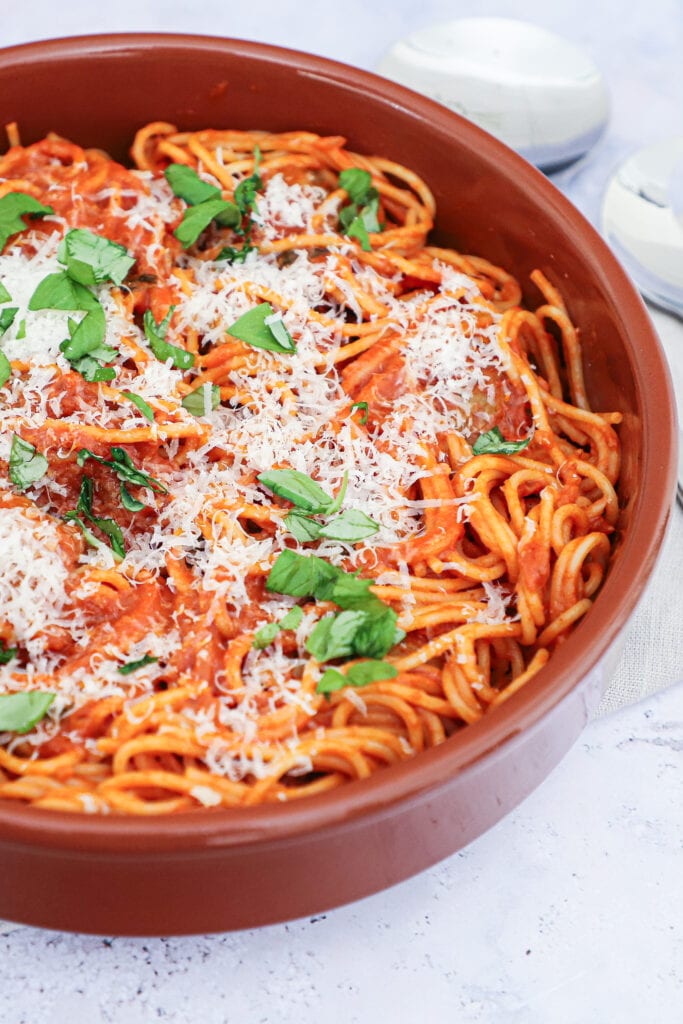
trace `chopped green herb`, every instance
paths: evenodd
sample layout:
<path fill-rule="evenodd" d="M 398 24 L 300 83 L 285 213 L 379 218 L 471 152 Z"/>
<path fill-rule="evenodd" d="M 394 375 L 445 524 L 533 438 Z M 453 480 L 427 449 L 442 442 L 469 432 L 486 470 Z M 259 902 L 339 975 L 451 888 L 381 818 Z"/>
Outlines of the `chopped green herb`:
<path fill-rule="evenodd" d="M 112 361 L 118 355 L 115 349 L 104 344 L 106 325 L 104 310 L 98 300 L 86 286 L 71 278 L 70 273 L 66 270 L 49 275 L 39 283 L 29 302 L 29 310 L 54 309 L 85 312 L 85 316 L 78 322 L 72 318 L 68 319 L 69 338 L 61 342 L 60 349 L 73 368 L 88 381 L 113 380 L 117 373 L 112 367 L 103 367 L 102 363 Z"/>
<path fill-rule="evenodd" d="M 204 384 L 184 397 L 181 403 L 184 408 L 193 415 L 197 417 L 205 416 L 211 411 L 217 408 L 220 402 L 220 387 L 216 385 Z"/>
<path fill-rule="evenodd" d="M 254 307 L 241 316 L 227 331 L 230 335 L 254 347 L 276 352 L 290 354 L 296 351 L 296 346 L 282 319 L 275 314 L 269 303 L 265 302 Z"/>
<path fill-rule="evenodd" d="M 326 510 L 326 514 L 329 515 L 335 514 L 340 509 L 346 494 L 348 486 L 348 470 L 345 470 L 342 478 L 342 482 L 338 492 L 331 504 Z"/>
<path fill-rule="evenodd" d="M 290 629 L 296 629 L 302 620 L 303 616 L 303 611 L 299 606 L 295 606 L 278 622 L 271 622 L 262 627 L 255 633 L 254 637 L 253 646 L 258 649 L 264 648 L 270 645 L 281 630 Z"/>
<path fill-rule="evenodd" d="M 26 335 L 26 320 L 22 319 L 19 324 L 16 335 L 16 340 L 23 340 Z"/>
<path fill-rule="evenodd" d="M 12 325 L 18 311 L 18 307 L 7 307 L 0 312 L 0 336 L 5 333 L 8 328 Z"/>
<path fill-rule="evenodd" d="M 83 319 L 79 323 L 69 317 L 68 326 L 70 337 L 60 344 L 60 349 L 67 359 L 73 365 L 86 355 L 95 360 L 110 361 L 115 358 L 117 354 L 116 349 L 103 344 L 106 328 L 105 316 L 102 308 L 98 303 L 96 307 L 88 311 Z"/>
<path fill-rule="evenodd" d="M 356 649 L 354 643 L 357 632 L 365 622 L 366 613 L 361 610 L 347 610 L 340 613 L 328 615 L 319 620 L 307 640 L 305 645 L 307 650 L 320 662 L 351 657 Z"/>
<path fill-rule="evenodd" d="M 323 513 L 332 505 L 333 500 L 316 481 L 306 474 L 297 470 L 273 470 L 260 474 L 257 478 L 262 485 L 270 490 L 276 495 L 289 501 L 297 507 L 307 512 L 318 513 Z"/>
<path fill-rule="evenodd" d="M 58 260 L 66 266 L 69 277 L 84 286 L 94 286 L 110 281 L 120 286 L 135 262 L 135 257 L 130 256 L 125 247 L 87 229 L 71 229 L 65 236 L 58 250 Z"/>
<path fill-rule="evenodd" d="M 11 301 L 11 295 L 0 281 L 0 303 L 3 303 Z"/>
<path fill-rule="evenodd" d="M 221 198 L 221 189 L 201 179 L 194 169 L 186 165 L 178 164 L 171 164 L 164 170 L 164 175 L 174 194 L 192 206 L 199 204 L 209 199 Z"/>
<path fill-rule="evenodd" d="M 146 655 L 141 658 L 121 665 L 118 669 L 119 674 L 123 675 L 127 675 L 137 670 L 150 664 L 158 662 L 160 658 Z"/>
<path fill-rule="evenodd" d="M 328 521 L 319 531 L 319 536 L 348 543 L 352 543 L 373 535 L 379 530 L 379 525 L 362 511 L 354 509 L 347 509 L 339 516 Z"/>
<path fill-rule="evenodd" d="M 280 553 L 273 565 L 266 582 L 266 587 L 268 591 L 301 597 L 314 597 L 319 600 L 329 600 L 332 586 L 339 576 L 345 574 L 325 560 L 314 555 L 304 556 L 288 549 Z"/>
<path fill-rule="evenodd" d="M 340 187 L 346 190 L 352 203 L 362 205 L 379 196 L 377 189 L 372 186 L 372 175 L 367 171 L 360 168 L 348 168 L 340 172 L 338 181 Z"/>
<path fill-rule="evenodd" d="M 215 219 L 221 226 L 240 228 L 241 212 L 236 204 L 223 200 L 220 189 L 202 180 L 194 170 L 186 165 L 172 164 L 163 172 L 175 195 L 184 200 L 190 208 L 185 212 L 181 223 L 174 233 L 184 247 L 187 248 L 194 243 L 202 232 Z"/>
<path fill-rule="evenodd" d="M 167 489 L 161 482 L 144 471 L 136 467 L 128 453 L 123 448 L 116 446 L 111 446 L 111 459 L 106 459 L 95 454 L 87 448 L 81 448 L 77 455 L 77 464 L 82 467 L 89 458 L 93 459 L 97 462 L 112 469 L 122 483 L 128 483 L 146 488 L 154 492 L 164 494 L 168 493 Z"/>
<path fill-rule="evenodd" d="M 85 311 L 101 308 L 99 302 L 88 288 L 71 278 L 67 271 L 63 270 L 50 274 L 39 283 L 29 301 L 28 309 L 33 311 L 45 309 L 55 309 L 69 311 Z"/>
<path fill-rule="evenodd" d="M 371 183 L 371 176 L 368 172 L 358 168 L 348 168 L 339 174 L 339 185 L 347 191 L 352 203 L 341 209 L 339 216 L 340 223 L 347 236 L 357 238 L 364 251 L 371 251 L 368 232 L 376 233 L 382 230 L 378 219 L 379 209 L 379 192 Z"/>
<path fill-rule="evenodd" d="M 475 442 L 472 449 L 475 455 L 484 454 L 513 454 L 525 448 L 529 445 L 531 438 L 527 438 L 521 441 L 506 441 L 499 428 L 497 426 L 492 429 L 480 435 Z"/>
<path fill-rule="evenodd" d="M 235 190 L 234 196 L 235 202 L 241 214 L 245 216 L 252 211 L 256 211 L 256 191 L 263 189 L 263 182 L 258 170 L 260 164 L 261 156 L 260 148 L 256 145 L 254 149 L 254 170 L 252 174 L 239 183 Z"/>
<path fill-rule="evenodd" d="M 377 233 L 382 229 L 378 219 L 378 199 L 374 199 L 359 209 L 354 203 L 343 209 L 340 214 L 340 220 L 347 236 L 357 238 L 361 244 L 361 248 L 365 251 L 371 251 L 372 247 L 369 240 L 369 232 Z"/>
<path fill-rule="evenodd" d="M 4 247 L 7 241 L 11 236 L 25 230 L 27 226 L 21 218 L 27 214 L 33 218 L 55 213 L 53 208 L 40 203 L 33 196 L 20 192 L 11 192 L 0 198 L 0 252 Z"/>
<path fill-rule="evenodd" d="M 257 247 L 245 241 L 244 246 L 240 249 L 229 246 L 223 247 L 217 256 L 215 257 L 216 261 L 226 261 L 232 264 L 244 263 L 249 253 L 257 251 Z"/>
<path fill-rule="evenodd" d="M 368 660 L 350 666 L 344 674 L 335 669 L 329 669 L 324 672 L 317 685 L 316 692 L 326 694 L 339 690 L 347 686 L 362 687 L 373 682 L 396 677 L 399 673 L 395 666 L 388 662 L 375 660 Z"/>
<path fill-rule="evenodd" d="M 113 519 L 95 517 L 92 513 L 92 503 L 94 487 L 91 477 L 83 476 L 81 484 L 80 492 L 76 510 L 66 513 L 63 518 L 68 522 L 74 522 L 81 530 L 88 545 L 97 549 L 101 547 L 102 543 L 85 524 L 83 517 L 102 531 L 110 540 L 110 546 L 115 555 L 121 559 L 125 556 L 125 545 L 122 530 Z"/>
<path fill-rule="evenodd" d="M 163 320 L 158 324 L 150 310 L 146 311 L 143 318 L 144 332 L 152 351 L 156 358 L 163 362 L 171 359 L 174 366 L 182 370 L 188 369 L 194 365 L 195 359 L 194 354 L 164 341 L 175 307 L 171 306 Z"/>
<path fill-rule="evenodd" d="M 7 358 L 4 352 L 0 351 L 0 388 L 9 380 L 12 371 L 10 362 Z"/>
<path fill-rule="evenodd" d="M 146 507 L 144 503 L 134 498 L 129 492 L 125 484 L 121 481 L 120 486 L 120 492 L 121 502 L 124 508 L 129 511 L 134 513 L 140 511 Z"/>
<path fill-rule="evenodd" d="M 313 519 L 297 511 L 292 511 L 285 516 L 284 523 L 291 534 L 300 542 L 304 543 L 310 541 L 317 540 L 320 535 L 321 525 Z"/>
<path fill-rule="evenodd" d="M 179 226 L 175 229 L 174 234 L 185 249 L 192 245 L 213 220 L 217 220 L 222 226 L 238 227 L 240 223 L 240 211 L 234 203 L 220 198 L 212 198 L 193 206 L 188 207 Z"/>
<path fill-rule="evenodd" d="M 266 590 L 301 597 L 312 597 L 320 601 L 331 601 L 346 611 L 358 611 L 363 614 L 352 619 L 347 616 L 337 628 L 332 622 L 324 626 L 320 622 L 313 632 L 318 631 L 313 641 L 316 650 L 310 650 L 316 657 L 323 652 L 348 647 L 350 656 L 382 658 L 390 648 L 403 639 L 405 633 L 396 626 L 397 617 L 396 612 L 370 592 L 371 581 L 362 579 L 337 568 L 315 555 L 306 556 L 287 549 L 278 556 L 266 581 Z"/>
<path fill-rule="evenodd" d="M 359 421 L 360 425 L 364 425 L 367 423 L 369 412 L 369 404 L 365 401 L 353 403 L 351 407 L 351 413 L 353 413 L 357 408 L 363 412 Z"/>
<path fill-rule="evenodd" d="M 125 391 L 121 393 L 137 407 L 140 411 L 150 422 L 154 422 L 154 414 L 153 410 L 147 402 L 140 396 L 134 393 Z"/>
<path fill-rule="evenodd" d="M 18 649 L 16 647 L 10 648 L 5 647 L 5 643 L 4 640 L 0 640 L 0 664 L 7 664 L 16 657 Z"/>
<path fill-rule="evenodd" d="M 11 731 L 20 734 L 24 734 L 28 732 L 44 717 L 55 698 L 55 693 L 36 691 L 23 691 L 0 696 L 0 731 Z"/>
<path fill-rule="evenodd" d="M 19 491 L 23 491 L 43 477 L 48 469 L 48 462 L 44 455 L 37 451 L 36 447 L 14 433 L 12 440 L 9 463 L 9 478 Z"/>

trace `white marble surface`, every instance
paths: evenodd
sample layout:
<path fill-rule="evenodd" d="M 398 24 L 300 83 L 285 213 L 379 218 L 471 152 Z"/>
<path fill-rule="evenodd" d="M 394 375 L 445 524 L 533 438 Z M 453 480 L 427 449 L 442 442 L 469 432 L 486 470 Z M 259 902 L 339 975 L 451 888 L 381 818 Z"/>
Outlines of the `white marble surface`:
<path fill-rule="evenodd" d="M 510 1024 L 681 1024 L 683 1007 L 683 684 L 592 723 L 564 762 L 524 805 L 461 853 L 392 890 L 315 919 L 253 931 L 199 938 L 139 940 L 82 937 L 0 924 L 0 1020 L 5 1024 L 140 1024 L 160 1020 L 173 1024 L 207 1024 L 316 1021 L 328 1024 L 376 1021 L 380 1015 L 399 1022 L 422 1020 Z M 121 0 L 107 6 L 84 1 L 27 0 L 1 12 L 0 43 L 7 45 L 51 36 L 121 30 L 186 31 L 256 39 L 316 52 L 371 69 L 394 39 L 431 21 L 475 14 L 526 17 L 584 46 L 606 75 L 612 98 L 611 129 L 588 160 L 558 178 L 557 182 L 594 222 L 607 175 L 616 162 L 634 147 L 683 129 L 683 6 L 679 0 L 651 0 L 641 5 L 583 0 L 479 1 L 475 10 L 459 0 L 381 0 L 324 5 L 285 0 L 240 5 L 220 0 Z M 634 631 L 626 656 L 642 660 L 645 693 L 649 676 L 658 671 L 659 685 L 683 674 L 680 649 L 681 623 L 669 621 L 670 649 L 666 663 Z M 670 355 L 683 372 L 683 325 L 659 314 L 654 318 Z M 677 515 L 670 550 L 679 557 L 683 542 L 683 516 Z M 663 595 L 670 559 L 659 573 Z M 648 596 L 650 620 L 661 613 Z"/>

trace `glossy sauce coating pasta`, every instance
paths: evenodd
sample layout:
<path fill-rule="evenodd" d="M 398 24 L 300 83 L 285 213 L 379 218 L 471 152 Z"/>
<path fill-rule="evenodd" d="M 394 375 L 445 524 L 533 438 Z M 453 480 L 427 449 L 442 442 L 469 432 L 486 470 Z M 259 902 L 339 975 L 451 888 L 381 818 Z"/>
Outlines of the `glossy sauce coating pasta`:
<path fill-rule="evenodd" d="M 0 638 L 13 655 L 0 669 L 0 694 L 34 691 L 56 694 L 47 714 L 27 733 L 0 733 L 0 796 L 60 810 L 155 814 L 200 807 L 235 806 L 315 795 L 414 755 L 496 708 L 529 681 L 587 611 L 606 571 L 617 516 L 618 414 L 590 412 L 583 382 L 580 342 L 560 294 L 538 270 L 532 276 L 540 298 L 535 311 L 520 307 L 520 287 L 508 269 L 427 243 L 435 212 L 429 188 L 414 173 L 386 159 L 350 153 L 340 137 L 209 130 L 187 134 L 161 122 L 140 130 L 132 148 L 134 171 L 57 137 L 10 149 L 0 161 L 0 197 L 21 192 L 52 208 L 10 236 L 0 259 L 0 278 L 18 311 L 0 341 L 12 374 L 0 392 L 3 427 L 0 500 Z M 373 657 L 393 674 L 321 693 L 320 679 L 330 667 L 351 679 L 368 658 L 347 653 L 320 663 L 311 655 L 311 634 L 321 620 L 340 617 L 335 601 L 267 586 L 275 562 L 286 549 L 373 582 L 370 594 L 396 613 L 398 642 Z M 135 262 L 120 286 L 103 280 L 89 287 L 104 312 L 111 379 L 89 379 L 64 354 L 67 307 L 31 309 L 31 296 L 49 274 L 65 274 L 60 241 L 72 229 L 86 229 L 125 248 Z M 206 199 L 182 199 L 163 174 L 170 165 L 193 169 L 224 205 L 188 245 L 177 236 Z M 295 470 L 339 500 L 335 513 L 297 503 L 260 480 L 274 470 Z M 9 468 L 14 435 L 46 458 L 47 472 L 24 488 L 14 485 Z M 270 349 L 239 337 L 238 320 L 258 309 Z M 339 184 L 350 167 L 368 173 L 355 190 Z M 298 607 L 294 628 L 261 632 Z M 115 546 L 105 521 L 121 530 L 123 554 Z M 93 499 L 84 513 L 84 477 Z M 126 459 L 144 478 L 120 469 Z M 346 537 L 337 517 L 357 531 Z"/>

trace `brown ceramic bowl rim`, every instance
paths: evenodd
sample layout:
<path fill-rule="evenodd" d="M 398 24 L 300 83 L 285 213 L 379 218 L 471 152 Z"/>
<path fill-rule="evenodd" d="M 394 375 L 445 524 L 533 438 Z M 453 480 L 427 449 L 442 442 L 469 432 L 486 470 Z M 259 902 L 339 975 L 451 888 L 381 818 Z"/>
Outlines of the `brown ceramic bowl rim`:
<path fill-rule="evenodd" d="M 171 854 L 200 849 L 234 847 L 293 840 L 309 833 L 342 827 L 366 816 L 383 817 L 399 804 L 406 806 L 440 787 L 452 774 L 464 772 L 533 729 L 593 669 L 624 628 L 653 569 L 669 517 L 675 480 L 675 404 L 665 359 L 643 303 L 606 244 L 588 222 L 547 179 L 507 147 L 456 114 L 422 96 L 371 73 L 318 56 L 255 42 L 206 36 L 157 33 L 134 33 L 69 37 L 0 49 L 0 62 L 30 65 L 108 53 L 131 57 L 153 49 L 222 53 L 293 67 L 297 74 L 339 82 L 349 91 L 376 96 L 422 121 L 451 129 L 464 145 L 475 146 L 533 188 L 540 215 L 546 212 L 562 218 L 567 229 L 579 235 L 598 270 L 600 289 L 618 295 L 622 322 L 621 333 L 629 349 L 642 415 L 642 485 L 634 503 L 631 527 L 591 612 L 564 646 L 555 652 L 547 667 L 492 714 L 462 730 L 440 746 L 362 781 L 349 783 L 329 793 L 286 804 L 268 804 L 249 808 L 187 812 L 155 818 L 93 816 L 42 810 L 0 801 L 0 830 L 7 841 L 62 850 Z"/>

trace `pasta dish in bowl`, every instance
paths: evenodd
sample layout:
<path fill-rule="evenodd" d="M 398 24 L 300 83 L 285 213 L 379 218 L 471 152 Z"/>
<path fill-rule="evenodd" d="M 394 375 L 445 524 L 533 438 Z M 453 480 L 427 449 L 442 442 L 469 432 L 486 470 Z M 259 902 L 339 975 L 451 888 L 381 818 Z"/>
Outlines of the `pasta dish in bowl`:
<path fill-rule="evenodd" d="M 273 858 L 280 843 L 330 841 L 346 816 L 368 827 L 430 784 L 437 789 L 501 743 L 512 758 L 521 734 L 532 744 L 573 686 L 553 692 L 552 669 L 567 672 L 576 625 L 612 580 L 629 536 L 635 464 L 627 449 L 639 397 L 607 383 L 579 294 L 550 270 L 541 252 L 501 260 L 501 247 L 461 247 L 430 233 L 442 203 L 443 178 L 420 167 L 345 138 L 353 130 L 347 110 L 337 133 L 330 114 L 303 127 L 255 104 L 239 122 L 138 119 L 130 139 L 72 135 L 64 118 L 23 146 L 24 114 L 7 106 L 10 148 L 0 162 L 3 435 L 0 726 L 0 792 L 17 833 L 37 827 L 67 856 L 66 821 L 102 867 L 130 849 L 140 850 L 139 880 L 150 868 L 145 852 L 215 858 L 217 847 Z M 193 40 L 167 44 L 176 57 L 205 46 L 204 55 L 286 75 L 282 59 L 259 47 Z M 236 909 L 215 918 L 225 924 L 272 919 L 284 909 Z M 441 848 L 427 842 L 398 871 L 406 874 Z M 177 929 L 184 897 L 163 919 Z M 100 59 L 123 61 L 114 39 Z M 368 890 L 367 875 L 352 880 L 349 894 Z M 520 734 L 520 697 L 532 708 Z M 501 149 L 471 128 L 476 145 Z M 207 66 L 202 80 L 218 89 Z M 167 99 L 153 114 L 169 115 Z"/>

